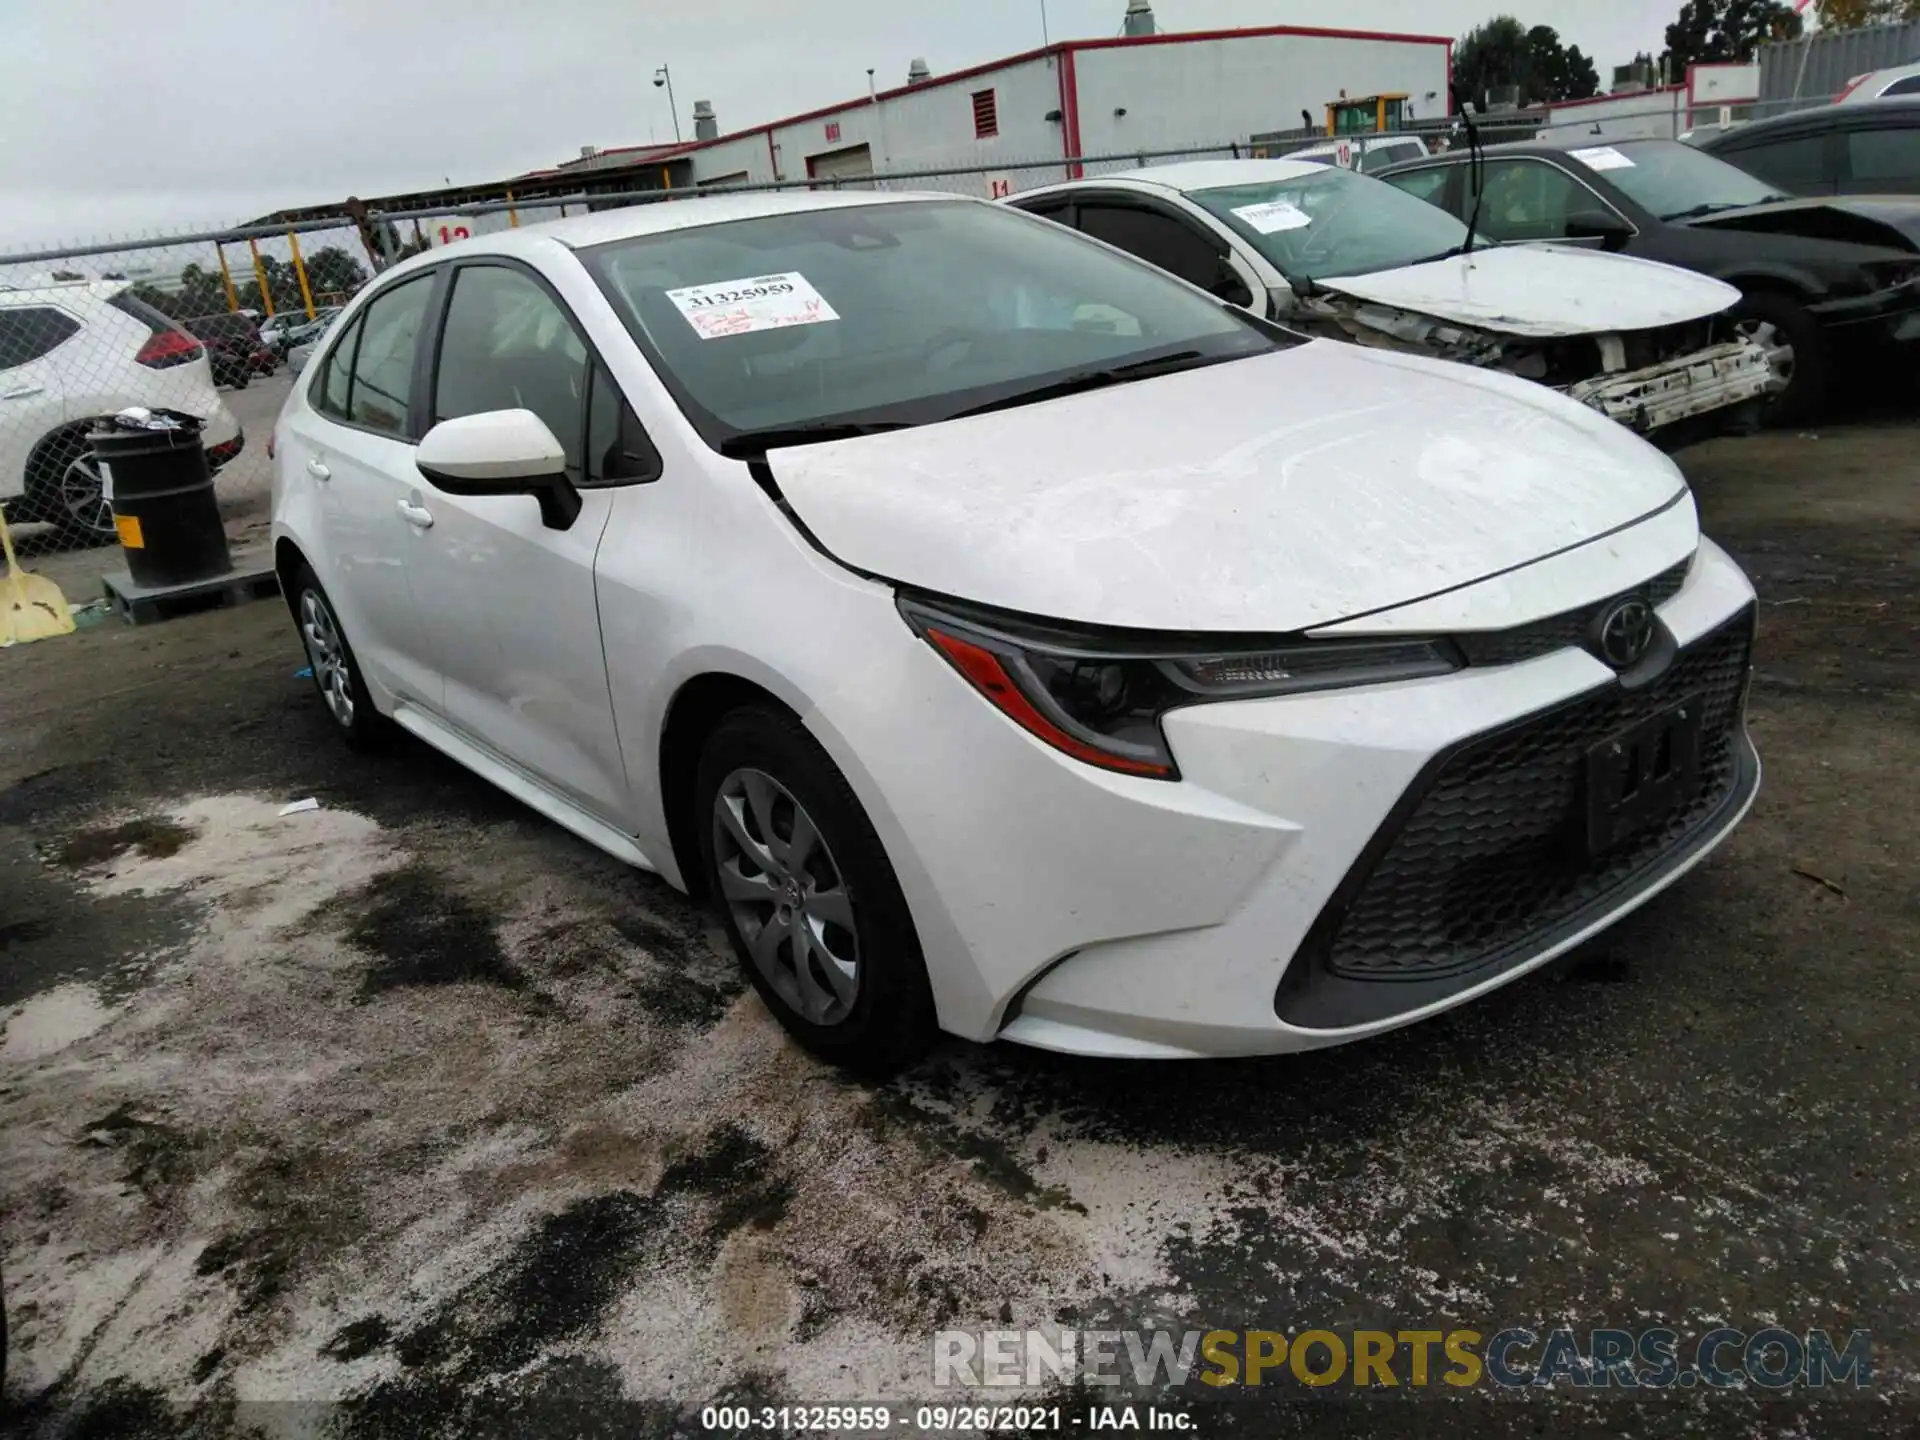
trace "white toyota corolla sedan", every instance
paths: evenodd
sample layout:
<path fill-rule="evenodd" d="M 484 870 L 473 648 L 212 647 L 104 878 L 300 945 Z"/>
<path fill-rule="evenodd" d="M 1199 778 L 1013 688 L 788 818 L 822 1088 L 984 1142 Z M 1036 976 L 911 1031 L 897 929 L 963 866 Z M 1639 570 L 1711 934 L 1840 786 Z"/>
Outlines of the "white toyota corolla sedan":
<path fill-rule="evenodd" d="M 1103 1056 L 1181 1057 L 1290 1051 L 1353 1040 L 1438 1013 L 1533 969 L 1642 904 L 1703 858 L 1745 814 L 1760 776 L 1743 720 L 1755 597 L 1738 567 L 1703 535 L 1683 477 L 1656 449 L 1568 398 L 1503 374 L 1295 335 L 1054 223 L 970 199 L 871 194 L 714 197 L 639 207 L 480 237 L 400 264 L 365 287 L 305 369 L 277 424 L 273 530 L 278 566 L 326 708 L 350 741 L 406 729 L 600 848 L 715 901 L 756 990 L 800 1041 L 843 1064 L 881 1070 L 919 1054 L 937 1030 Z"/>

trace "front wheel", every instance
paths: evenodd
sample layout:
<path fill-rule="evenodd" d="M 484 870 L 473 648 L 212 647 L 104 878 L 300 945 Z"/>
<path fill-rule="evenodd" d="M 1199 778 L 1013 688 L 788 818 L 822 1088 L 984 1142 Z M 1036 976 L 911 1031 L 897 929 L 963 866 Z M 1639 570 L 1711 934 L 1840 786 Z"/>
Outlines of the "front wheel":
<path fill-rule="evenodd" d="M 695 785 L 704 873 L 746 977 L 786 1029 L 816 1055 L 851 1070 L 878 1077 L 923 1056 L 937 1033 L 931 991 L 908 907 L 881 842 L 842 773 L 798 720 L 772 709 L 747 708 L 727 716 L 710 737 L 701 756 Z"/>
<path fill-rule="evenodd" d="M 1746 295 L 1733 312 L 1739 332 L 1772 347 L 1785 347 L 1790 353 L 1780 368 L 1787 387 L 1769 399 L 1762 415 L 1766 423 L 1785 426 L 1803 424 L 1819 417 L 1825 409 L 1831 363 L 1821 325 L 1806 309 L 1790 297 L 1776 293 L 1762 292 Z"/>

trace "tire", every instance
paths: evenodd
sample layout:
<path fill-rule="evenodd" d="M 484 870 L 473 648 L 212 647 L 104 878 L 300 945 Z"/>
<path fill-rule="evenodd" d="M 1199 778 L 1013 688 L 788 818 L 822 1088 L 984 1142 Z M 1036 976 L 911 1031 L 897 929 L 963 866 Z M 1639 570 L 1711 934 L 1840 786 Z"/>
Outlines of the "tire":
<path fill-rule="evenodd" d="M 1819 418 L 1825 411 L 1831 373 L 1831 358 L 1824 333 L 1817 320 L 1795 300 L 1783 294 L 1762 291 L 1749 294 L 1734 308 L 1734 317 L 1744 333 L 1776 336 L 1793 348 L 1788 388 L 1770 399 L 1763 412 L 1764 423 L 1777 426 L 1794 426 Z"/>
<path fill-rule="evenodd" d="M 931 991 L 910 912 L 884 848 L 843 774 L 796 718 L 771 708 L 751 707 L 726 715 L 705 743 L 693 792 L 703 873 L 746 977 L 788 1032 L 815 1055 L 856 1073 L 879 1079 L 925 1055 L 938 1033 Z M 818 839 L 796 858 L 794 840 L 805 825 Z"/>
<path fill-rule="evenodd" d="M 392 737 L 393 723 L 376 709 L 359 665 L 329 599 L 310 566 L 301 561 L 292 572 L 288 601 L 309 665 L 313 681 L 325 711 L 344 740 L 355 749 L 376 750 L 385 747 Z"/>
<path fill-rule="evenodd" d="M 118 538 L 111 510 L 104 498 L 102 478 L 87 441 L 87 424 L 69 425 L 46 436 L 35 449 L 28 465 L 22 518 L 34 518 L 54 523 L 65 543 L 87 547 L 116 543 Z"/>

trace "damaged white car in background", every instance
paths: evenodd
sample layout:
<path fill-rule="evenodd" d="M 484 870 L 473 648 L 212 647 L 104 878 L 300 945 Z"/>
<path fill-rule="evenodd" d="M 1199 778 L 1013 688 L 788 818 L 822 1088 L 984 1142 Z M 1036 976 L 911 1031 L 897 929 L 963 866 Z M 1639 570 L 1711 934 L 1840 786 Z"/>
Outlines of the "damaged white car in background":
<path fill-rule="evenodd" d="M 1738 329 L 1730 313 L 1741 297 L 1736 287 L 1676 267 L 1565 246 L 1494 244 L 1476 240 L 1461 220 L 1410 194 L 1353 171 L 1295 160 L 1193 161 L 1027 191 L 1007 202 L 1128 251 L 1227 299 L 1301 331 L 1500 370 L 1553 387 L 1650 439 L 1673 443 L 1752 421 L 1763 398 L 1783 387 L 1780 368 L 1790 354 Z"/>

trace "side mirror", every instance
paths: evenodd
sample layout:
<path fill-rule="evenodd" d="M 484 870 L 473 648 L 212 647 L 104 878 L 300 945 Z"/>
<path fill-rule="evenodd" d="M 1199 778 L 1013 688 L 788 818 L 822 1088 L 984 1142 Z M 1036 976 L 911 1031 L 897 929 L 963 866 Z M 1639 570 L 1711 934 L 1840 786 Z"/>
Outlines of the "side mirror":
<path fill-rule="evenodd" d="M 580 495 L 566 477 L 564 449 L 543 421 L 528 409 L 507 409 L 453 418 L 434 425 L 417 447 L 415 464 L 424 478 L 437 489 L 450 494 L 472 496 L 531 494 L 539 501 L 543 524 L 552 529 L 568 529 L 581 511 Z"/>
<path fill-rule="evenodd" d="M 1635 231 L 1623 219 L 1613 213 L 1602 211 L 1584 211 L 1570 214 L 1565 221 L 1566 238 L 1575 240 L 1584 239 L 1599 240 L 1604 250 L 1616 252 L 1624 248 Z"/>

